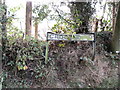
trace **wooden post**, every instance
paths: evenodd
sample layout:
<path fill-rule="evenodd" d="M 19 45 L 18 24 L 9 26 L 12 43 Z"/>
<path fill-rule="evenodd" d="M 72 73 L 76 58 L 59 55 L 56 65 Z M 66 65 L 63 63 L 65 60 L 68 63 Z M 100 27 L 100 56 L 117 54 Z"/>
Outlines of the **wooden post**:
<path fill-rule="evenodd" d="M 26 4 L 26 30 L 25 34 L 29 36 L 31 36 L 32 23 L 32 2 L 30 1 L 29 0 Z"/>
<path fill-rule="evenodd" d="M 38 39 L 38 23 L 35 23 L 35 38 Z"/>

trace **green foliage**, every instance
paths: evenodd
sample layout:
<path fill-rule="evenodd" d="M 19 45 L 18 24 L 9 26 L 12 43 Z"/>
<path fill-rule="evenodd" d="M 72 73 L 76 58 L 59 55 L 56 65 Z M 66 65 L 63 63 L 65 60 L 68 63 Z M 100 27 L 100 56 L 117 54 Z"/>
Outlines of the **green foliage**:
<path fill-rule="evenodd" d="M 75 24 L 78 24 L 78 26 L 76 30 L 74 30 L 78 33 L 84 33 L 82 32 L 87 33 L 88 32 L 88 28 L 89 24 L 88 26 L 89 19 L 90 19 L 92 15 L 95 10 L 92 6 L 91 3 L 92 2 L 69 2 L 68 8 L 69 7 L 70 8 L 71 16 L 72 17 Z M 80 23 L 79 25 L 79 21 L 82 21 L 81 25 Z"/>
<path fill-rule="evenodd" d="M 71 24 L 61 19 L 62 20 L 60 20 L 55 24 L 54 25 L 51 29 L 53 32 L 58 33 L 71 34 L 75 34 L 75 33 L 74 29 L 78 26 L 77 25 Z M 68 19 L 65 19 L 68 21 L 72 23 L 72 20 Z"/>
<path fill-rule="evenodd" d="M 0 20 L 1 24 L 0 22 L 0 29 L 3 28 L 2 23 L 5 22 L 7 31 L 7 33 L 6 33 L 9 38 L 9 40 L 16 40 L 13 38 L 19 38 L 23 37 L 23 31 L 18 28 L 18 27 L 13 24 L 16 20 L 20 20 L 17 18 L 15 18 L 15 15 L 17 11 L 21 9 L 20 6 L 15 7 L 8 9 L 6 5 L 1 5 L 0 8 L 0 18 L 1 16 Z M 7 17 L 3 19 L 2 16 L 5 12 L 5 8 L 7 8 L 8 15 L 7 16 Z M 2 33 L 2 30 L 0 30 L 1 32 L 0 33 Z M 3 38 L 5 37 L 7 36 L 3 36 Z"/>
<path fill-rule="evenodd" d="M 46 77 L 44 76 L 48 73 L 45 71 L 44 72 L 45 66 L 45 50 L 46 42 L 42 41 L 36 40 L 34 38 L 26 36 L 25 38 L 24 35 L 23 31 L 18 28 L 18 27 L 14 25 L 14 22 L 19 20 L 19 18 L 15 18 L 15 14 L 19 9 L 20 11 L 20 7 L 14 7 L 9 10 L 8 11 L 8 16 L 6 21 L 7 34 L 7 38 L 5 50 L 3 51 L 3 55 L 2 60 L 4 72 L 9 72 L 13 74 L 14 75 L 16 75 L 20 77 L 20 76 L 25 77 L 24 74 L 26 74 L 26 70 L 27 71 L 33 70 L 32 71 L 29 76 L 35 75 L 35 79 Z M 21 85 L 24 83 L 22 82 L 27 83 L 23 81 L 25 80 L 21 80 L 21 82 L 17 81 L 15 82 L 19 85 L 17 86 L 25 87 Z M 7 83 L 5 79 L 7 79 L 9 78 L 7 73 L 5 73 L 4 80 L 4 81 L 2 82 Z M 46 8 L 48 7 L 43 7 Z M 35 63 L 36 65 L 33 64 Z M 20 72 L 23 71 L 25 72 Z"/>
<path fill-rule="evenodd" d="M 14 25 L 14 22 L 19 21 L 19 18 L 15 18 L 16 14 L 16 12 L 20 10 L 22 8 L 19 6 L 11 8 L 8 10 L 7 24 L 6 28 L 7 26 L 7 36 L 12 36 L 10 37 L 11 39 L 15 38 L 19 38 L 23 37 L 23 31 L 18 28 L 18 27 Z"/>
<path fill-rule="evenodd" d="M 0 22 L 2 22 L 2 16 L 5 12 L 5 8 L 7 8 L 7 6 L 3 4 L 0 4 Z"/>
<path fill-rule="evenodd" d="M 102 20 L 101 31 L 112 31 L 112 22 L 111 24 L 112 21 L 108 19 L 104 19 Z"/>
<path fill-rule="evenodd" d="M 8 36 L 7 38 L 8 40 L 6 44 L 6 49 L 4 53 L 3 51 L 3 58 L 2 60 L 4 72 L 8 72 L 6 73 L 5 74 L 3 84 L 4 87 L 17 87 L 21 88 L 25 87 L 29 87 L 29 85 L 28 81 L 25 81 L 26 79 L 31 77 L 32 79 L 34 78 L 35 80 L 38 79 L 37 81 L 41 80 L 42 78 L 46 77 L 47 73 L 47 71 L 45 71 L 45 69 L 47 65 L 45 63 L 45 50 L 46 42 L 37 40 L 31 37 L 26 37 L 24 40 L 22 37 L 16 38 L 11 37 L 13 36 Z M 20 78 L 20 80 L 16 78 L 9 78 L 9 77 L 12 72 L 13 77 L 14 76 L 16 76 Z M 9 72 L 10 74 L 8 74 Z M 8 79 L 8 83 L 7 81 Z M 40 83 L 42 83 L 41 81 Z M 13 83 L 14 82 L 16 83 Z M 12 83 L 14 84 L 11 84 Z"/>
<path fill-rule="evenodd" d="M 76 19 L 76 23 L 72 17 L 71 19 L 71 13 L 67 12 L 65 12 L 62 10 L 61 10 L 59 5 L 56 5 L 52 4 L 52 7 L 54 11 L 54 14 L 50 15 L 51 20 L 54 20 L 58 23 L 54 24 L 54 25 L 51 29 L 53 32 L 58 33 L 72 34 L 75 33 L 73 34 L 77 33 L 74 31 L 79 28 L 80 25 L 81 27 L 82 23 L 81 19 L 77 16 L 76 17 L 75 21 Z"/>
<path fill-rule="evenodd" d="M 63 44 L 58 44 L 59 47 L 65 47 L 65 43 L 61 43 Z"/>
<path fill-rule="evenodd" d="M 21 6 L 17 6 L 17 7 L 10 8 L 9 13 L 13 15 L 19 10 L 21 9 Z"/>
<path fill-rule="evenodd" d="M 37 5 L 33 8 L 33 12 L 34 16 L 33 15 L 34 22 L 33 20 L 34 24 L 37 23 L 41 23 L 39 22 L 43 21 L 43 19 L 45 19 L 51 11 L 50 9 L 49 11 L 49 7 L 46 5 Z"/>
<path fill-rule="evenodd" d="M 19 28 L 13 25 L 14 20 L 16 20 L 15 16 L 15 12 L 21 8 L 19 7 L 13 7 L 15 8 L 11 8 L 9 11 L 9 15 L 7 19 L 7 37 L 6 50 L 3 55 L 3 62 L 5 62 L 5 65 L 10 66 L 12 68 L 16 68 L 17 66 L 18 70 L 26 70 L 28 68 L 26 64 L 27 59 L 28 60 L 32 60 L 31 59 L 33 60 L 33 58 L 35 55 L 39 55 L 40 54 L 41 56 L 41 45 L 39 45 L 38 41 L 37 41 L 30 37 L 26 37 L 25 41 L 23 38 L 24 38 L 24 34 L 22 30 L 18 29 Z M 30 45 L 32 46 L 29 46 Z M 40 46 L 37 46 L 38 45 Z M 37 52 L 39 53 L 36 53 Z"/>
<path fill-rule="evenodd" d="M 2 37 L 2 32 L 1 27 L 2 29 L 2 22 L 1 24 L 2 20 L 2 16 L 4 11 L 4 9 L 2 4 L 0 4 L 0 40 Z M 0 46 L 1 48 L 1 44 Z M 0 43 L 1 43 L 1 42 L 0 41 Z"/>
<path fill-rule="evenodd" d="M 6 53 L 5 51 L 4 56 L 3 58 L 6 63 L 7 66 L 11 66 L 14 67 L 14 66 L 18 68 L 18 70 L 26 70 L 28 68 L 26 64 L 27 61 L 30 60 L 34 60 L 35 58 L 40 59 L 38 58 L 37 57 L 37 56 L 42 57 L 44 58 L 44 54 L 43 51 L 42 46 L 44 42 L 40 42 L 34 39 L 28 39 L 24 40 L 21 38 L 20 38 L 15 39 L 14 37 L 14 40 L 10 38 L 12 37 L 8 37 L 9 42 L 7 44 Z"/>
<path fill-rule="evenodd" d="M 3 4 L 0 3 L 0 31 L 3 31 L 2 30 L 3 26 L 2 27 L 3 22 L 6 22 L 6 19 L 3 20 L 3 16 L 6 11 L 7 6 Z M 1 34 L 3 32 L 1 32 L 0 33 Z"/>

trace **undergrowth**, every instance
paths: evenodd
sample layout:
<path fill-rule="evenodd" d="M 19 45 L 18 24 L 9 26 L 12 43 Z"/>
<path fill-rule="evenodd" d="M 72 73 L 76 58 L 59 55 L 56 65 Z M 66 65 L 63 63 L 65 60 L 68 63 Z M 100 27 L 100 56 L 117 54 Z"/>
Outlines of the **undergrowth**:
<path fill-rule="evenodd" d="M 13 79 L 17 78 L 21 78 L 21 80 L 15 80 L 16 82 L 18 81 L 20 82 L 17 83 L 21 84 L 19 83 L 21 82 L 26 82 L 22 79 L 25 79 L 30 78 L 36 80 L 34 79 L 38 79 L 38 81 L 45 78 L 47 73 L 47 70 L 44 69 L 49 67 L 49 65 L 47 64 L 45 64 L 45 50 L 46 42 L 37 40 L 33 38 L 29 37 L 24 38 L 26 39 L 21 38 L 17 38 L 9 39 L 12 37 L 8 37 L 7 43 L 6 44 L 6 48 L 4 52 L 3 53 L 2 64 L 3 62 L 3 77 L 4 75 L 3 87 L 6 86 L 4 87 L 8 86 L 5 84 L 7 84 L 6 79 L 10 79 L 10 76 L 12 79 L 11 75 L 12 76 L 16 77 Z"/>
<path fill-rule="evenodd" d="M 77 43 L 77 42 L 73 44 L 64 42 L 51 42 L 49 46 L 49 61 L 46 65 L 45 62 L 45 50 L 46 42 L 37 40 L 33 38 L 29 37 L 27 37 L 24 39 L 21 37 L 16 38 L 12 37 L 7 37 L 6 49 L 4 50 L 3 55 L 2 64 L 3 62 L 3 77 L 4 75 L 3 82 L 3 88 L 22 88 L 43 87 L 55 87 L 56 84 L 57 86 L 57 83 L 61 83 L 59 87 L 70 87 L 74 88 L 78 87 L 89 87 L 87 88 L 94 87 L 98 87 L 96 86 L 103 87 L 115 87 L 117 84 L 117 78 L 113 78 L 117 76 L 118 75 L 113 75 L 113 77 L 110 76 L 110 79 L 109 77 L 109 73 L 116 74 L 114 69 L 118 68 L 117 65 L 116 65 L 120 58 L 119 55 L 114 55 L 105 51 L 105 44 L 106 46 L 108 42 L 107 40 L 103 41 L 103 38 L 100 38 L 104 36 L 102 34 L 101 36 L 97 37 L 96 46 L 96 59 L 98 59 L 98 61 L 91 62 L 91 52 L 92 48 L 91 47 L 91 43 L 84 43 L 86 42 Z M 104 77 L 100 76 L 98 72 L 99 72 L 101 67 L 102 67 L 102 73 L 108 73 L 108 74 L 104 74 Z M 107 60 L 110 64 L 106 64 Z M 99 64 L 100 62 L 104 65 Z M 66 86 L 62 85 L 63 84 L 67 85 Z M 83 59 L 83 61 L 79 60 Z"/>

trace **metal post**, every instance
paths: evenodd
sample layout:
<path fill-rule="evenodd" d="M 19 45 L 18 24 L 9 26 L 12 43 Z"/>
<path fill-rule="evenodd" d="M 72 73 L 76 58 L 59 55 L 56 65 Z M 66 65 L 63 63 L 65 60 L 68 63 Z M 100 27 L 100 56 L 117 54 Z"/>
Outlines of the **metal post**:
<path fill-rule="evenodd" d="M 45 60 L 45 64 L 49 63 L 48 62 L 48 56 L 49 46 L 49 42 L 47 40 L 46 45 L 46 51 Z"/>
<path fill-rule="evenodd" d="M 96 44 L 95 40 L 96 42 L 96 33 L 94 33 L 94 37 L 93 46 L 93 54 L 92 61 L 94 61 L 95 57 L 95 52 Z"/>

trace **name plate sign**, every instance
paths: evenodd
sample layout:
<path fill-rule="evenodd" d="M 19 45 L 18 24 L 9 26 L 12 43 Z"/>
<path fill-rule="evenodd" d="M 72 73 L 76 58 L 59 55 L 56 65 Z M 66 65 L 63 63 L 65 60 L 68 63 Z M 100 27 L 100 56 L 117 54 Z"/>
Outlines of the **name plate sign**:
<path fill-rule="evenodd" d="M 57 34 L 50 32 L 48 32 L 47 35 L 47 40 L 58 40 L 71 41 L 94 41 L 95 39 L 94 33 L 84 34 L 75 34 L 71 35 L 63 34 Z"/>
<path fill-rule="evenodd" d="M 75 34 L 71 35 L 63 34 L 57 34 L 50 32 L 48 32 L 47 35 L 47 41 L 54 40 L 59 41 L 57 40 L 71 41 L 92 41 L 93 43 L 93 53 L 92 60 L 94 60 L 95 54 L 95 34 L 94 33 L 84 34 Z M 45 63 L 49 62 L 48 61 L 48 51 L 49 41 L 46 45 L 46 50 Z"/>

